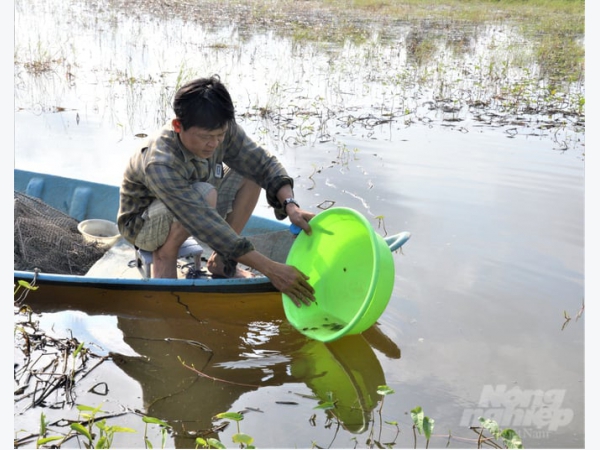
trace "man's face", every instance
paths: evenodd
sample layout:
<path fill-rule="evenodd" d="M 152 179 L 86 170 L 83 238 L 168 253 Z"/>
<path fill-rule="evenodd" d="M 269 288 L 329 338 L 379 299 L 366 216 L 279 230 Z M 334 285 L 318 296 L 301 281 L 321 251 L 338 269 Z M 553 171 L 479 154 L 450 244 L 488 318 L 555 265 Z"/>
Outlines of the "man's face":
<path fill-rule="evenodd" d="M 175 131 L 178 132 L 182 143 L 189 151 L 198 157 L 207 159 L 211 157 L 218 146 L 223 142 L 227 129 L 227 124 L 223 127 L 215 130 L 210 130 L 198 127 L 191 127 L 185 130 L 181 127 L 174 127 Z"/>

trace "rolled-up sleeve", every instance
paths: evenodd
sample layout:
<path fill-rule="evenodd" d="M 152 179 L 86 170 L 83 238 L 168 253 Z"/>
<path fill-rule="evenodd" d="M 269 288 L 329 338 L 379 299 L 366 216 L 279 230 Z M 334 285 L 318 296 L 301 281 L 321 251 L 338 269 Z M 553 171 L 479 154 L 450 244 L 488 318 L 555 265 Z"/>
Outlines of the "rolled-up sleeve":
<path fill-rule="evenodd" d="M 289 185 L 293 188 L 294 182 L 278 159 L 252 140 L 239 125 L 235 124 L 224 143 L 225 147 L 224 162 L 230 167 L 261 186 L 266 192 L 267 203 L 275 209 L 275 215 L 278 220 L 284 219 L 287 215 L 277 197 L 278 190 L 285 185 Z"/>

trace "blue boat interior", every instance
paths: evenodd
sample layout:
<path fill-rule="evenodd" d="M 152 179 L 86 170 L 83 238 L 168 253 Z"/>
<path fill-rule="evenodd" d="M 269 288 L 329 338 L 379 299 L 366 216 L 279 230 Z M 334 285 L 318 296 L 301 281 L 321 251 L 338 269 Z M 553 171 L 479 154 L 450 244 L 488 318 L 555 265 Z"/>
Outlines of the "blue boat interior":
<path fill-rule="evenodd" d="M 36 198 L 55 209 L 70 216 L 79 222 L 90 219 L 101 219 L 115 222 L 119 204 L 119 187 L 115 186 L 51 175 L 14 169 L 14 190 Z M 93 278 L 138 279 L 147 279 L 149 274 L 149 266 L 151 259 L 147 253 L 139 254 L 130 243 L 121 237 L 84 276 Z M 252 216 L 242 234 L 250 238 L 259 252 L 283 263 L 294 238 L 289 229 L 289 224 L 260 216 Z M 206 243 L 200 243 L 193 251 L 181 252 L 180 268 L 184 269 L 192 264 L 197 265 L 199 261 L 198 247 L 206 258 L 212 251 Z M 180 278 L 188 277 L 189 272 L 183 270 L 179 273 Z"/>

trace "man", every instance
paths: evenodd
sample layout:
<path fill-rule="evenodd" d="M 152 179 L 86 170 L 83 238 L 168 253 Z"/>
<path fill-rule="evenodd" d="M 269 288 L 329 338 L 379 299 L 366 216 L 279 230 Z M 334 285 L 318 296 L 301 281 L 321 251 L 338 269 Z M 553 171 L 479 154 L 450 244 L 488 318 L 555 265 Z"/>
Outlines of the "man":
<path fill-rule="evenodd" d="M 301 209 L 293 197 L 293 181 L 278 160 L 251 140 L 236 122 L 233 102 L 226 88 L 217 76 L 192 80 L 176 92 L 173 105 L 176 117 L 132 156 L 126 169 L 120 191 L 120 207 L 117 220 L 121 234 L 136 247 L 153 252 L 152 276 L 156 278 L 177 278 L 177 252 L 189 235 L 208 244 L 214 251 L 206 265 L 213 276 L 234 277 L 247 277 L 253 274 L 236 267 L 239 262 L 257 270 L 269 278 L 276 288 L 287 295 L 299 306 L 314 302 L 314 290 L 307 281 L 307 277 L 295 267 L 273 261 L 255 250 L 251 242 L 240 234 L 255 208 L 262 188 L 266 190 L 268 203 L 275 209 L 275 215 L 280 220 L 288 216 L 291 222 L 310 234 L 309 220 L 316 214 Z"/>

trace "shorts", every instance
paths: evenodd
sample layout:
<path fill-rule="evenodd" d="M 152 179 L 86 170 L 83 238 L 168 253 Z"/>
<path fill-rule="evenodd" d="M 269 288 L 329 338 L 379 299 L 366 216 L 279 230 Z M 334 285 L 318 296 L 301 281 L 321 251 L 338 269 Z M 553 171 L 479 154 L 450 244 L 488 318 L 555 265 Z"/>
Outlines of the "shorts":
<path fill-rule="evenodd" d="M 140 231 L 136 237 L 134 245 L 143 250 L 150 251 L 154 251 L 163 245 L 167 238 L 172 223 L 177 220 L 172 213 L 161 200 L 155 199 L 143 213 L 144 224 Z M 226 167 L 223 180 L 218 189 L 217 210 L 224 219 L 232 210 L 233 202 L 243 179 L 242 175 Z M 212 189 L 216 188 L 212 184 L 204 182 L 196 182 L 193 186 L 204 198 Z"/>

